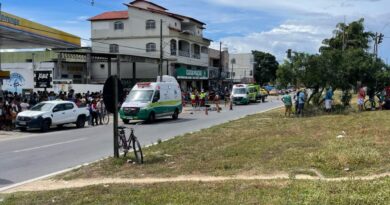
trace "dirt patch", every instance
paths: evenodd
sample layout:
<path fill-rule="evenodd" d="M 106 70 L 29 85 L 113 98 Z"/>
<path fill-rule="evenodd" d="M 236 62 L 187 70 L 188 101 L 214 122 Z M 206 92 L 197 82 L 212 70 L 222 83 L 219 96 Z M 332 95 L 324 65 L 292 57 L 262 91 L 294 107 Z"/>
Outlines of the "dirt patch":
<path fill-rule="evenodd" d="M 32 191 L 44 191 L 75 188 L 78 188 L 95 185 L 103 185 L 108 187 L 111 184 L 147 184 L 181 182 L 218 182 L 223 181 L 246 180 L 287 180 L 291 179 L 291 175 L 287 174 L 279 174 L 275 175 L 255 175 L 253 176 L 239 175 L 227 177 L 209 176 L 182 176 L 167 178 L 143 178 L 139 179 L 119 178 L 105 178 L 83 179 L 79 179 L 70 181 L 58 180 L 43 180 L 34 182 L 18 187 L 13 188 L 5 191 L 2 193 L 10 193 Z M 390 172 L 375 175 L 356 177 L 325 178 L 318 171 L 310 170 L 316 173 L 317 176 L 313 176 L 301 174 L 293 176 L 294 179 L 299 180 L 317 180 L 333 182 L 348 181 L 357 181 L 361 180 L 366 181 L 373 180 L 385 177 L 390 177 Z"/>

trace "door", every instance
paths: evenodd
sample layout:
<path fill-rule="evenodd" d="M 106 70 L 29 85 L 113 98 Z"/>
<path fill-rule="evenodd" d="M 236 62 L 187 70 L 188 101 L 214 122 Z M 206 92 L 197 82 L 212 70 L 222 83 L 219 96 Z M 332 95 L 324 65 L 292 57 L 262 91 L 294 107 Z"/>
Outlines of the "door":
<path fill-rule="evenodd" d="M 53 108 L 52 123 L 54 125 L 64 124 L 66 119 L 65 107 L 64 104 L 58 104 Z"/>
<path fill-rule="evenodd" d="M 64 107 L 65 113 L 65 123 L 71 123 L 76 122 L 77 118 L 76 112 L 77 112 L 76 108 L 73 103 L 67 103 L 64 105 L 65 109 Z"/>

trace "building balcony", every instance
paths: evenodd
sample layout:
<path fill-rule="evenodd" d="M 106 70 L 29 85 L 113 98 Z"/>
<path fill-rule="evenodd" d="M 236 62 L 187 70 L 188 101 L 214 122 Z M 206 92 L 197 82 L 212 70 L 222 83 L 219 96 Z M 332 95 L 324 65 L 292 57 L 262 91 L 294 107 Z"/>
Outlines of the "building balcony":
<path fill-rule="evenodd" d="M 192 53 L 192 58 L 199 59 L 200 59 L 200 54 L 198 54 L 194 53 L 193 55 Z"/>
<path fill-rule="evenodd" d="M 190 58 L 188 57 L 190 57 L 190 52 L 188 51 L 183 51 L 179 50 L 179 56 L 186 57 Z"/>

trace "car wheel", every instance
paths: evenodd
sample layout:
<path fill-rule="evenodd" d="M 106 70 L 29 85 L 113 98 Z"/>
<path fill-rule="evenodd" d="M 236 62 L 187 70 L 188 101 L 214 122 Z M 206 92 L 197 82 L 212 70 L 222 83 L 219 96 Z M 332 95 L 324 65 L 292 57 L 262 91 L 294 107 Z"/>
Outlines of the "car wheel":
<path fill-rule="evenodd" d="M 172 119 L 175 120 L 177 120 L 179 116 L 179 112 L 177 108 L 172 116 Z M 207 108 L 206 107 L 206 109 L 207 109 Z"/>
<path fill-rule="evenodd" d="M 154 123 L 156 119 L 155 114 L 154 112 L 151 112 L 148 118 L 147 123 Z"/>
<path fill-rule="evenodd" d="M 20 127 L 20 131 L 22 132 L 26 132 L 27 130 L 27 128 L 25 127 Z"/>
<path fill-rule="evenodd" d="M 78 118 L 76 122 L 76 127 L 79 128 L 83 128 L 85 125 L 85 118 L 81 116 L 79 117 Z"/>
<path fill-rule="evenodd" d="M 44 120 L 42 123 L 41 128 L 41 132 L 47 132 L 50 128 L 50 121 L 48 120 Z"/>

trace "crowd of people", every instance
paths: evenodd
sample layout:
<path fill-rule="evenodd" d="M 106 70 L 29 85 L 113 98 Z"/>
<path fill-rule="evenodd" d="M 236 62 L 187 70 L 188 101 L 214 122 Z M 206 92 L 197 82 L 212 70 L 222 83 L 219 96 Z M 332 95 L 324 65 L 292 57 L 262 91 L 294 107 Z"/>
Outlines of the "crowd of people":
<path fill-rule="evenodd" d="M 101 115 L 105 110 L 105 109 L 101 92 L 76 93 L 72 90 L 69 92 L 62 92 L 58 93 L 42 91 L 34 92 L 30 94 L 21 94 L 5 91 L 4 90 L 0 96 L 0 130 L 10 131 L 15 129 L 15 123 L 17 114 L 21 112 L 29 109 L 35 105 L 41 102 L 45 101 L 58 100 L 71 101 L 75 103 L 78 107 L 88 107 L 90 113 L 89 124 L 93 126 L 97 125 L 102 124 L 102 119 Z"/>
<path fill-rule="evenodd" d="M 390 86 L 389 86 L 378 92 L 375 91 L 375 89 L 370 89 L 365 86 L 360 86 L 357 92 L 357 105 L 358 111 L 371 110 L 390 110 Z M 285 106 L 285 116 L 290 117 L 293 111 L 293 102 L 295 102 L 295 114 L 298 116 L 303 116 L 307 95 L 306 89 L 299 89 L 296 93 L 292 99 L 290 93 L 286 91 L 283 95 L 281 99 Z M 332 112 L 334 104 L 334 91 L 332 87 L 328 87 L 325 92 L 323 100 L 324 106 L 324 111 L 328 113 Z"/>

